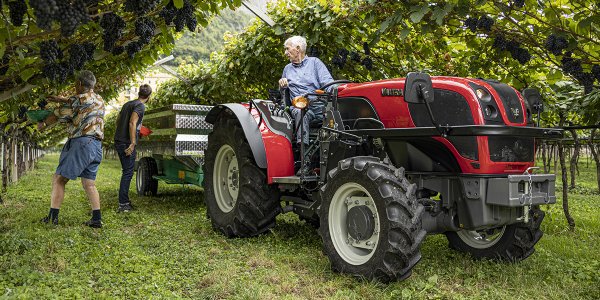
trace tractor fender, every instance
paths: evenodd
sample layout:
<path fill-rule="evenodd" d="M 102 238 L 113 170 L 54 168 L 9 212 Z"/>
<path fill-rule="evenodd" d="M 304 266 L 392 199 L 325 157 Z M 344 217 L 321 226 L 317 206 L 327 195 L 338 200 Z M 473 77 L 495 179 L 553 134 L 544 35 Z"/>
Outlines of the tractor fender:
<path fill-rule="evenodd" d="M 220 104 L 213 107 L 208 113 L 205 118 L 205 121 L 214 125 L 220 114 L 228 110 L 234 114 L 240 123 L 253 154 L 255 160 L 258 167 L 263 168 L 267 168 L 266 154 L 262 136 L 257 122 L 247 108 L 240 104 L 232 103 Z"/>

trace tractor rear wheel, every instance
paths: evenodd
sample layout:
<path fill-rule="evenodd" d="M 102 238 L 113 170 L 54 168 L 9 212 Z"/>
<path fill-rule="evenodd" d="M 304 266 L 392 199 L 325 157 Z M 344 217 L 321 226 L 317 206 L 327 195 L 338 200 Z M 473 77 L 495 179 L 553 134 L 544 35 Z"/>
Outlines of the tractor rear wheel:
<path fill-rule="evenodd" d="M 521 261 L 535 252 L 534 246 L 539 241 L 543 234 L 540 228 L 541 222 L 546 214 L 538 207 L 534 207 L 529 211 L 531 220 L 527 223 L 519 223 L 503 226 L 498 228 L 474 231 L 463 230 L 456 232 L 449 232 L 445 233 L 448 240 L 450 248 L 462 252 L 468 253 L 477 258 L 495 259 L 513 262 Z"/>
<path fill-rule="evenodd" d="M 420 246 L 426 235 L 422 227 L 422 219 L 423 207 L 416 201 L 414 185 L 410 184 L 404 176 L 404 171 L 382 163 L 376 157 L 356 157 L 340 161 L 335 169 L 329 172 L 327 184 L 322 188 L 322 202 L 320 210 L 320 227 L 319 231 L 323 241 L 324 251 L 329 258 L 333 270 L 386 282 L 404 279 L 411 275 L 412 269 L 421 258 Z"/>
<path fill-rule="evenodd" d="M 139 196 L 148 195 L 157 196 L 158 180 L 153 178 L 153 176 L 158 174 L 156 162 L 153 157 L 144 157 L 139 160 L 138 164 L 138 168 L 136 174 L 136 189 Z"/>
<path fill-rule="evenodd" d="M 282 211 L 279 199 L 279 191 L 276 187 L 268 185 L 265 171 L 257 166 L 249 144 L 237 119 L 222 117 L 214 125 L 213 129 L 208 138 L 208 146 L 205 152 L 205 162 L 203 166 L 204 178 L 203 187 L 208 216 L 211 220 L 213 228 L 230 237 L 248 237 L 258 235 L 267 231 L 275 225 L 275 218 Z"/>

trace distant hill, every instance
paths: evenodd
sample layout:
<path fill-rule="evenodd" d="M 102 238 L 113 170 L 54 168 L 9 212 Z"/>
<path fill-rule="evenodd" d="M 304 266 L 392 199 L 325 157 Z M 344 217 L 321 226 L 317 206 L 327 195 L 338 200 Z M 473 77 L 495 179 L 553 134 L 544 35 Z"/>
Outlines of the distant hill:
<path fill-rule="evenodd" d="M 221 15 L 214 18 L 206 28 L 201 28 L 201 32 L 192 32 L 186 31 L 183 37 L 176 41 L 176 44 L 172 54 L 176 58 L 169 63 L 176 66 L 185 62 L 192 63 L 201 60 L 208 60 L 211 52 L 220 50 L 223 45 L 223 35 L 227 32 L 235 33 L 241 30 L 252 20 L 254 16 L 240 10 L 233 11 L 229 10 L 223 10 Z"/>
<path fill-rule="evenodd" d="M 200 32 L 192 32 L 186 31 L 183 37 L 178 40 L 172 53 L 176 58 L 167 64 L 172 66 L 177 66 L 183 63 L 193 63 L 200 60 L 206 61 L 210 58 L 210 54 L 221 49 L 223 45 L 223 37 L 226 32 L 236 33 L 242 30 L 255 16 L 249 11 L 242 7 L 236 11 L 228 10 L 223 10 L 220 15 L 214 18 L 206 28 L 200 28 Z M 264 11 L 268 0 L 251 0 L 250 3 Z"/>

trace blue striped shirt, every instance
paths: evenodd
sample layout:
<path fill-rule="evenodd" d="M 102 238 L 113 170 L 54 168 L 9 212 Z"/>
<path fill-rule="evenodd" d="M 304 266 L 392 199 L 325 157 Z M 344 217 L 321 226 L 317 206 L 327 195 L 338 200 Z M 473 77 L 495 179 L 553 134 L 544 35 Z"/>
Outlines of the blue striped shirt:
<path fill-rule="evenodd" d="M 286 66 L 283 71 L 282 78 L 286 78 L 288 81 L 288 86 L 290 93 L 291 99 L 297 96 L 312 92 L 318 89 L 322 86 L 334 80 L 323 62 L 319 59 L 315 57 L 310 57 L 306 56 L 299 64 L 295 64 L 291 63 Z M 321 113 L 324 105 L 321 101 L 308 108 L 315 113 Z"/>

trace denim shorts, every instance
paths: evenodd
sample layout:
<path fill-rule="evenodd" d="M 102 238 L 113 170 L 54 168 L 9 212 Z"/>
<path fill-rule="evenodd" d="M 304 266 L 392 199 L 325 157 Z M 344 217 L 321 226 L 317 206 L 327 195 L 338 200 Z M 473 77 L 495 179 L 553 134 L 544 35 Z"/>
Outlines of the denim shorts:
<path fill-rule="evenodd" d="M 59 163 L 55 173 L 71 180 L 75 179 L 78 177 L 95 180 L 99 165 L 102 159 L 102 142 L 95 138 L 85 136 L 71 139 L 68 139 L 61 152 Z"/>

